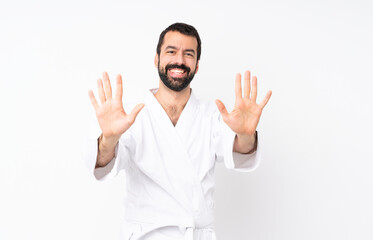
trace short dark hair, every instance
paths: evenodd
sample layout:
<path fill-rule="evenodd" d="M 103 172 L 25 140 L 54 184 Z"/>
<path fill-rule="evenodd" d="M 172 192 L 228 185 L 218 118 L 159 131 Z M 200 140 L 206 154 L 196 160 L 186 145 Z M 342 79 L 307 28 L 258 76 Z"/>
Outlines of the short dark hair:
<path fill-rule="evenodd" d="M 201 52 L 201 40 L 197 31 L 193 26 L 183 23 L 174 23 L 165 29 L 160 35 L 159 40 L 157 46 L 157 53 L 160 57 L 161 47 L 163 43 L 164 37 L 168 31 L 176 31 L 182 34 L 189 36 L 195 37 L 197 41 L 197 62 L 200 58 Z"/>

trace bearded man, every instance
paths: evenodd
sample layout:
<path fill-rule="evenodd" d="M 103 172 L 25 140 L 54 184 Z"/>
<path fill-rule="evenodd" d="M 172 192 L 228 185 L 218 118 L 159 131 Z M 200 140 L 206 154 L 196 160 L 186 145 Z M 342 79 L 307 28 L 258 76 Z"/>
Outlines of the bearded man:
<path fill-rule="evenodd" d="M 201 41 L 197 30 L 192 26 L 182 23 L 174 23 L 164 30 L 160 36 L 154 61 L 159 73 L 159 88 L 146 91 L 144 103 L 136 105 L 129 115 L 124 111 L 122 100 L 122 77 L 118 75 L 116 81 L 116 92 L 113 98 L 110 81 L 107 73 L 103 73 L 103 78 L 98 80 L 98 91 L 101 104 L 98 103 L 92 91 L 88 91 L 90 99 L 95 110 L 100 129 L 88 143 L 85 159 L 89 168 L 97 179 L 104 180 L 113 177 L 121 170 L 125 170 L 127 197 L 125 203 L 125 220 L 122 225 L 121 239 L 156 240 L 195 239 L 216 239 L 213 223 L 213 214 L 214 168 L 216 162 L 224 162 L 227 168 L 247 172 L 254 170 L 258 166 L 260 159 L 258 137 L 256 130 L 261 114 L 271 95 L 270 90 L 261 103 L 256 104 L 257 90 L 257 77 L 251 78 L 249 70 L 245 72 L 243 93 L 241 86 L 241 74 L 236 74 L 235 103 L 234 110 L 230 114 L 219 99 L 214 103 L 198 101 L 189 85 L 198 71 L 201 52 Z"/>

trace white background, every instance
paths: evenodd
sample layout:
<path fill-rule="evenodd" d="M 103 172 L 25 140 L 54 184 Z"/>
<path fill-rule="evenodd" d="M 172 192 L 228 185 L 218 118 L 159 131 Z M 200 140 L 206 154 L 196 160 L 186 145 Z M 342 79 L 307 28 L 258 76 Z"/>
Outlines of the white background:
<path fill-rule="evenodd" d="M 234 100 L 234 74 L 249 69 L 258 76 L 260 100 L 270 88 L 273 95 L 262 116 L 259 128 L 263 151 L 262 165 L 254 173 L 246 174 L 230 171 L 218 164 L 216 172 L 216 229 L 219 239 L 291 240 L 326 239 L 373 239 L 373 149 L 372 145 L 373 127 L 372 73 L 373 65 L 373 2 L 368 0 L 346 1 L 167 1 L 54 1 L 0 1 L 0 171 L 0 240 L 31 239 L 114 239 L 118 236 L 122 199 L 125 195 L 123 174 L 108 182 L 103 183 L 95 181 L 85 168 L 82 159 L 82 145 L 90 123 L 95 117 L 87 93 L 90 88 L 96 90 L 96 79 L 106 70 L 113 79 L 118 72 L 124 77 L 124 100 L 135 101 L 143 88 L 157 87 L 158 77 L 153 61 L 156 45 L 160 32 L 169 25 L 177 21 L 189 23 L 197 27 L 202 39 L 202 54 L 199 72 L 191 84 L 199 98 L 213 100 L 218 97 L 231 108 Z"/>

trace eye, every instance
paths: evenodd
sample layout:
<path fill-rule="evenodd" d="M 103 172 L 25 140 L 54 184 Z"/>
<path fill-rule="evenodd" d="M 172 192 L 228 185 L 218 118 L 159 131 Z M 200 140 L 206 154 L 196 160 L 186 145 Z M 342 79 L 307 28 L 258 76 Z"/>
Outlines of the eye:
<path fill-rule="evenodd" d="M 195 56 L 191 53 L 186 53 L 187 56 L 193 57 Z"/>
<path fill-rule="evenodd" d="M 168 51 L 167 52 L 167 53 L 172 54 L 176 51 L 170 50 Z"/>

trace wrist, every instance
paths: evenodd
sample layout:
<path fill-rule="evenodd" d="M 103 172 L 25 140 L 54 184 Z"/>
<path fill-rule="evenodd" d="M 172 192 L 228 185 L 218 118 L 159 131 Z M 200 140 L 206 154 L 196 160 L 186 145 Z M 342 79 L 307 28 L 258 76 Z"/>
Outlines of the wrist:
<path fill-rule="evenodd" d="M 255 152 L 257 148 L 257 132 L 256 130 L 254 134 L 236 134 L 236 140 L 234 146 L 234 151 L 245 154 L 249 154 Z"/>
<path fill-rule="evenodd" d="M 256 137 L 257 133 L 256 131 L 252 134 L 238 134 L 238 133 L 236 134 L 237 138 L 239 141 L 248 142 L 255 142 Z"/>
<path fill-rule="evenodd" d="M 120 137 L 110 137 L 108 138 L 101 134 L 98 139 L 98 150 L 96 164 L 96 168 L 105 166 L 114 158 L 115 154 L 115 149 L 116 145 L 118 142 Z"/>
<path fill-rule="evenodd" d="M 98 142 L 100 150 L 109 149 L 111 149 L 115 147 L 120 138 L 120 136 L 110 136 L 108 137 L 101 134 L 99 138 L 98 137 Z"/>

